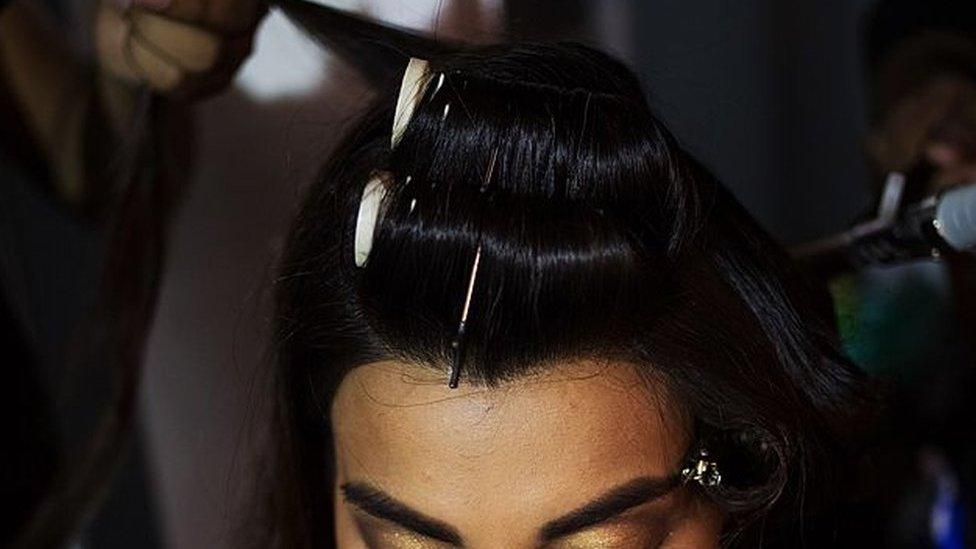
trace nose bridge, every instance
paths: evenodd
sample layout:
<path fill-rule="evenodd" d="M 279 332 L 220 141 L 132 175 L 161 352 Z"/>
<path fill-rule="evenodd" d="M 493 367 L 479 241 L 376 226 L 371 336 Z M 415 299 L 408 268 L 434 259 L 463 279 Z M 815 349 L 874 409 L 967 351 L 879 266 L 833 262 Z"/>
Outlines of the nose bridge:
<path fill-rule="evenodd" d="M 490 503 L 481 501 L 472 506 L 473 512 L 462 528 L 466 548 L 477 549 L 534 549 L 540 546 L 537 537 L 540 517 L 533 515 L 533 510 L 538 508 L 530 494 L 512 485 L 497 486 L 491 493 L 495 494 Z"/>
<path fill-rule="evenodd" d="M 534 549 L 540 546 L 537 541 L 538 530 L 535 517 L 528 516 L 520 506 L 509 503 L 502 503 L 487 509 L 475 510 L 470 522 L 465 523 L 463 533 L 466 548 L 475 549 Z"/>

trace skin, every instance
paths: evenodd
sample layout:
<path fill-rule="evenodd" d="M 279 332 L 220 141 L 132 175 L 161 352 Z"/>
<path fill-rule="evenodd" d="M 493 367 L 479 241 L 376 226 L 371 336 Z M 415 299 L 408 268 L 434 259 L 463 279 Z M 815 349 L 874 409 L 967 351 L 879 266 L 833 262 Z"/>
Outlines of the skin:
<path fill-rule="evenodd" d="M 689 422 L 660 385 L 646 380 L 629 364 L 590 362 L 558 365 L 543 373 L 492 388 L 464 385 L 451 391 L 438 373 L 393 361 L 366 365 L 353 370 L 340 385 L 331 409 L 337 470 L 335 501 L 338 548 L 352 549 L 469 547 L 473 548 L 604 547 L 717 548 L 723 520 L 721 512 L 682 481 L 678 472 L 690 443 Z M 597 513 L 576 521 L 573 512 L 588 507 Z"/>
<path fill-rule="evenodd" d="M 927 192 L 934 192 L 957 185 L 976 182 L 976 81 L 955 75 L 933 74 L 930 79 L 894 104 L 884 115 L 881 126 L 874 138 L 872 152 L 883 171 L 907 171 L 923 160 L 932 166 L 934 174 L 927 184 Z"/>
<path fill-rule="evenodd" d="M 87 125 L 93 115 L 104 116 L 119 142 L 132 142 L 130 130 L 139 92 L 143 87 L 185 105 L 187 100 L 203 98 L 224 90 L 250 52 L 254 31 L 265 10 L 258 0 L 101 0 L 91 3 L 91 26 L 97 72 L 89 72 L 90 61 L 82 56 L 45 2 L 34 0 L 12 0 L 0 14 L 0 85 L 5 86 L 32 142 L 51 168 L 55 199 L 69 206 L 80 205 L 96 195 L 104 182 L 92 179 L 102 166 L 88 166 L 84 150 Z M 112 150 L 120 145 L 111 140 L 97 144 Z"/>
<path fill-rule="evenodd" d="M 197 99 L 217 93 L 228 86 L 240 65 L 250 53 L 255 28 L 264 11 L 257 0 L 101 0 L 95 19 L 96 50 L 101 67 L 122 84 L 132 86 L 145 85 L 156 92 L 178 99 Z"/>

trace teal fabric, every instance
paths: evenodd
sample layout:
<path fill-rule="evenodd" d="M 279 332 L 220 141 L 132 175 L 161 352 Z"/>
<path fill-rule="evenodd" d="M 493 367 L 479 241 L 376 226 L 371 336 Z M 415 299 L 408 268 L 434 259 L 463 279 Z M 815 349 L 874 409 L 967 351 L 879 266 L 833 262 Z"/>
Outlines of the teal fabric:
<path fill-rule="evenodd" d="M 869 373 L 892 378 L 902 382 L 912 382 L 923 376 L 928 367 L 945 356 L 956 336 L 953 325 L 948 274 L 943 264 L 935 262 L 922 262 L 905 265 L 870 269 L 855 275 L 849 275 L 834 281 L 831 288 L 835 301 L 838 321 L 844 347 L 851 358 Z"/>

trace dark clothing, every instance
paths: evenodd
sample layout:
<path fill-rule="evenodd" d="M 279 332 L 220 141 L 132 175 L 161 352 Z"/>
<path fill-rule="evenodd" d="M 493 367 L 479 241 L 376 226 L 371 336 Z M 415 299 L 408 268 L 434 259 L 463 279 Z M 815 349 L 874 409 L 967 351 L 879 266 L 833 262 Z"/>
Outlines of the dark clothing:
<path fill-rule="evenodd" d="M 926 32 L 951 32 L 972 36 L 976 41 L 976 2 L 961 0 L 885 0 L 880 2 L 871 15 L 868 26 L 866 47 L 867 59 L 870 67 L 877 67 L 882 57 L 900 42 Z"/>

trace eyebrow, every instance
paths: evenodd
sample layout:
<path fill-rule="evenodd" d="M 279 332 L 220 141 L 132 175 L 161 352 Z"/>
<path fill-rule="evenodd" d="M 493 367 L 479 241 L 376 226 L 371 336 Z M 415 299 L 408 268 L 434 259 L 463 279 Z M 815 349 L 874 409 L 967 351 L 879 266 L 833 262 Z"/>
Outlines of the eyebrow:
<path fill-rule="evenodd" d="M 670 493 L 681 484 L 680 474 L 667 477 L 638 477 L 614 488 L 590 502 L 558 518 L 548 522 L 541 528 L 539 538 L 543 543 L 555 540 L 611 519 L 634 507 L 662 497 Z M 344 499 L 369 515 L 392 522 L 406 529 L 430 538 L 457 546 L 464 546 L 462 536 L 454 527 L 411 508 L 378 488 L 364 482 L 349 482 L 340 486 Z"/>
<path fill-rule="evenodd" d="M 342 485 L 341 489 L 346 501 L 354 505 L 369 515 L 392 522 L 406 529 L 435 540 L 458 546 L 463 546 L 462 538 L 456 529 L 449 525 L 413 509 L 379 489 L 363 482 L 350 482 Z"/>
<path fill-rule="evenodd" d="M 540 531 L 540 541 L 549 542 L 611 519 L 634 507 L 662 497 L 668 494 L 681 484 L 680 474 L 667 477 L 639 477 L 612 489 L 603 495 L 557 519 L 547 522 Z"/>

